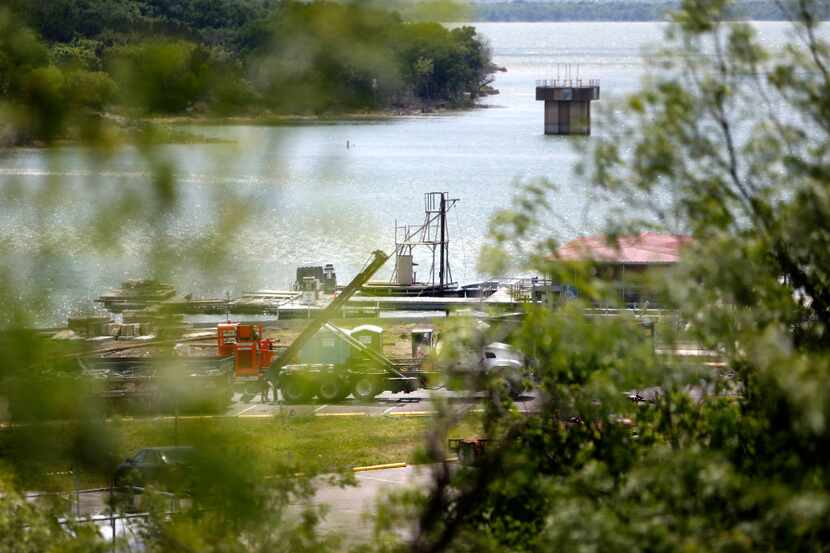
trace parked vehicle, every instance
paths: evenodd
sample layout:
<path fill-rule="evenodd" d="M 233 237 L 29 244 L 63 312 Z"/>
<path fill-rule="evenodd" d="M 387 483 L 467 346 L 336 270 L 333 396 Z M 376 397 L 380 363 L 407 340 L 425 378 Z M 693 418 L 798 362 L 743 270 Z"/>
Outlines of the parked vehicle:
<path fill-rule="evenodd" d="M 194 451 L 193 447 L 183 446 L 174 447 L 154 447 L 141 449 L 118 466 L 115 472 L 114 483 L 116 487 L 142 488 L 152 484 L 168 488 L 172 486 L 181 486 L 191 466 Z"/>
<path fill-rule="evenodd" d="M 502 379 L 507 387 L 509 395 L 515 399 L 527 390 L 527 383 L 530 372 L 525 356 L 510 345 L 502 342 L 492 342 L 478 349 L 463 349 L 454 353 L 451 358 L 442 355 L 442 344 L 436 333 L 431 330 L 417 330 L 412 333 L 413 353 L 428 360 L 426 364 L 439 373 L 448 388 L 458 390 L 474 388 L 494 379 Z"/>
<path fill-rule="evenodd" d="M 471 438 L 453 439 L 448 439 L 448 449 L 456 454 L 458 462 L 464 465 L 476 465 L 484 456 L 486 451 L 486 447 L 489 440 L 484 438 L 472 437 Z"/>

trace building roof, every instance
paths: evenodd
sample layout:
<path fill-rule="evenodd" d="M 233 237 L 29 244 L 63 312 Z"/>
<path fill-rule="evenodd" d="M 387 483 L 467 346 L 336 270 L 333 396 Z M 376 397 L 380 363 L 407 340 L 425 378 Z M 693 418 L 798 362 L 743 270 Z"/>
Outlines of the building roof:
<path fill-rule="evenodd" d="M 601 235 L 578 238 L 567 243 L 558 249 L 554 259 L 566 261 L 583 261 L 592 260 L 598 262 L 626 265 L 661 265 L 677 263 L 679 261 L 681 248 L 693 240 L 689 235 L 669 234 L 650 232 L 645 232 L 637 235 L 619 236 L 617 246 L 608 243 L 605 235 Z"/>

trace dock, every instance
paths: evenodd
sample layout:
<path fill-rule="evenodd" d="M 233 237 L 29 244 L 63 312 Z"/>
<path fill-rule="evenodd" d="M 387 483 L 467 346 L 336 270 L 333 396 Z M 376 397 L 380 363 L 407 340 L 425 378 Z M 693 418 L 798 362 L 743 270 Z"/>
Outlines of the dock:
<path fill-rule="evenodd" d="M 447 312 L 455 310 L 494 307 L 510 310 L 520 309 L 521 303 L 508 298 L 502 298 L 446 297 L 412 296 L 385 296 L 381 297 L 369 296 L 355 296 L 349 300 L 348 305 L 365 308 L 373 308 L 378 311 L 438 311 Z"/>
<path fill-rule="evenodd" d="M 278 319 L 304 319 L 312 317 L 327 305 L 334 296 L 323 297 L 311 304 L 304 304 L 296 298 L 287 301 L 255 296 L 244 296 L 229 302 L 219 299 L 191 300 L 169 300 L 159 303 L 157 308 L 167 313 L 219 315 L 227 313 L 250 315 L 271 315 Z M 518 309 L 522 303 L 508 298 L 442 297 L 420 296 L 373 296 L 359 295 L 349 299 L 342 311 L 342 316 L 346 318 L 362 316 L 375 316 L 384 311 L 440 312 L 491 307 L 513 310 Z"/>

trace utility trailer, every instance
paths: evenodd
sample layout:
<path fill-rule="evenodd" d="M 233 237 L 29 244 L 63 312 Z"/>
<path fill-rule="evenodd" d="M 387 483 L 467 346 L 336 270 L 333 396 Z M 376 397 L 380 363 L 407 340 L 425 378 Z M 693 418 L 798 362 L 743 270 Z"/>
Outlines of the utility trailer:
<path fill-rule="evenodd" d="M 94 397 L 115 401 L 126 401 L 151 409 L 187 409 L 208 405 L 218 409 L 224 408 L 231 400 L 233 387 L 234 358 L 227 356 L 217 357 L 139 357 L 79 358 L 78 362 L 82 369 L 81 373 L 91 387 Z"/>

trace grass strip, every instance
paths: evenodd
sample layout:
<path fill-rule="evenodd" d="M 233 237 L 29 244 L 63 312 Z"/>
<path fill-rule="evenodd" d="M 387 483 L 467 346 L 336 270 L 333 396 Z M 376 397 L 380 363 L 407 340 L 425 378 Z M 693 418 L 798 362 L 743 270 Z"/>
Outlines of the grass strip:
<path fill-rule="evenodd" d="M 137 450 L 146 447 L 220 443 L 229 463 L 254 460 L 262 467 L 277 466 L 308 474 L 349 471 L 351 467 L 413 461 L 417 449 L 424 444 L 424 437 L 431 423 L 431 418 L 349 417 L 270 417 L 263 418 L 149 419 L 116 420 L 109 423 L 67 423 L 9 428 L 0 431 L 0 458 L 14 469 L 21 487 L 30 490 L 65 490 L 74 487 L 74 476 L 65 473 L 77 462 L 85 467 L 78 478 L 80 487 L 108 486 L 108 477 L 115 465 Z M 465 437 L 480 432 L 478 420 L 472 417 L 452 430 L 451 437 Z"/>

